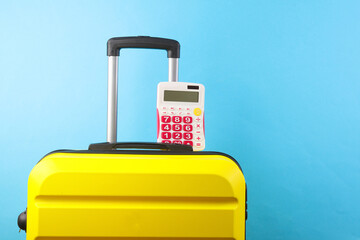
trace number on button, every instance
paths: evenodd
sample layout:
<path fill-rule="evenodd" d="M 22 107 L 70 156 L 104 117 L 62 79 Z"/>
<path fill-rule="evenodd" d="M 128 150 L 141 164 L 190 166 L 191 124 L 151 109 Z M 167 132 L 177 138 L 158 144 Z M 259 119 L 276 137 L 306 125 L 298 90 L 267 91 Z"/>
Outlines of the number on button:
<path fill-rule="evenodd" d="M 171 129 L 171 125 L 169 124 L 161 124 L 161 127 L 162 131 L 170 131 Z"/>
<path fill-rule="evenodd" d="M 182 125 L 180 124 L 175 124 L 172 126 L 172 130 L 175 131 L 181 131 L 182 129 Z"/>
<path fill-rule="evenodd" d="M 173 122 L 176 123 L 181 123 L 181 117 L 177 116 L 173 116 L 172 119 Z"/>
<path fill-rule="evenodd" d="M 188 116 L 184 116 L 186 117 L 183 117 L 183 122 L 186 123 L 192 123 L 192 117 Z"/>
<path fill-rule="evenodd" d="M 184 125 L 184 131 L 192 131 L 193 130 L 193 126 L 191 125 Z"/>
<path fill-rule="evenodd" d="M 176 132 L 175 131 L 172 135 L 173 139 L 181 139 L 182 137 L 182 133 Z"/>
<path fill-rule="evenodd" d="M 170 123 L 171 121 L 171 117 L 169 116 L 162 116 L 161 118 L 161 122 L 166 123 Z"/>
<path fill-rule="evenodd" d="M 169 132 L 162 132 L 162 135 L 161 135 L 163 139 L 170 139 L 171 137 L 171 133 Z"/>
<path fill-rule="evenodd" d="M 189 140 L 191 140 L 193 138 L 193 134 L 191 133 L 184 133 L 184 139 Z"/>
<path fill-rule="evenodd" d="M 191 141 L 184 141 L 184 144 L 187 145 L 193 146 L 193 142 Z"/>
<path fill-rule="evenodd" d="M 162 143 L 168 143 L 168 144 L 172 142 L 169 140 L 163 140 Z"/>
<path fill-rule="evenodd" d="M 174 144 L 182 144 L 182 141 L 176 140 L 178 141 L 173 141 Z"/>

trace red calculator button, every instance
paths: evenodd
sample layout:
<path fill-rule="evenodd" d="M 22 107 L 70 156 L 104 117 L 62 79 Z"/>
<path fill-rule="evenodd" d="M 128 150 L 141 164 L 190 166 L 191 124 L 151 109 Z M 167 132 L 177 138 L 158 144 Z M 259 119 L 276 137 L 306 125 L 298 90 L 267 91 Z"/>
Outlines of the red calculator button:
<path fill-rule="evenodd" d="M 172 130 L 175 131 L 181 131 L 182 129 L 182 125 L 180 124 L 175 124 L 172 126 Z"/>
<path fill-rule="evenodd" d="M 191 125 L 184 125 L 184 131 L 192 131 L 193 130 L 193 126 Z"/>
<path fill-rule="evenodd" d="M 181 117 L 179 116 L 173 116 L 172 118 L 172 122 L 177 123 L 181 123 L 182 121 Z"/>
<path fill-rule="evenodd" d="M 182 137 L 182 133 L 177 132 L 173 132 L 172 137 L 174 139 L 181 139 Z"/>
<path fill-rule="evenodd" d="M 193 146 L 193 142 L 191 141 L 184 141 L 184 145 L 189 145 Z"/>
<path fill-rule="evenodd" d="M 191 133 L 184 133 L 184 139 L 189 140 L 191 140 L 193 138 L 193 134 Z"/>
<path fill-rule="evenodd" d="M 192 123 L 192 117 L 188 116 L 184 116 L 183 118 L 183 122 L 186 123 Z"/>
<path fill-rule="evenodd" d="M 161 124 L 161 130 L 164 131 L 170 131 L 171 129 L 171 125 L 169 124 Z"/>
<path fill-rule="evenodd" d="M 171 141 L 169 140 L 163 140 L 162 143 L 171 143 Z"/>
<path fill-rule="evenodd" d="M 161 122 L 166 123 L 170 123 L 171 121 L 171 117 L 169 116 L 162 116 L 161 118 Z"/>
<path fill-rule="evenodd" d="M 173 141 L 174 144 L 182 144 L 182 141 Z"/>
<path fill-rule="evenodd" d="M 163 140 L 164 139 L 170 139 L 171 137 L 171 133 L 169 132 L 162 132 L 161 136 Z"/>

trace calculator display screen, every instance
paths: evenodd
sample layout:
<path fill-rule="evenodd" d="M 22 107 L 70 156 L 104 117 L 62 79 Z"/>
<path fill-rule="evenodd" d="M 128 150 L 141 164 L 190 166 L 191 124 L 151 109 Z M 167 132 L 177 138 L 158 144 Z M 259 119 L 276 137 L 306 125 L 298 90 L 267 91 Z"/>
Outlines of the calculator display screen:
<path fill-rule="evenodd" d="M 199 100 L 199 92 L 181 91 L 165 90 L 164 93 L 164 101 L 168 101 L 183 102 L 198 102 Z"/>

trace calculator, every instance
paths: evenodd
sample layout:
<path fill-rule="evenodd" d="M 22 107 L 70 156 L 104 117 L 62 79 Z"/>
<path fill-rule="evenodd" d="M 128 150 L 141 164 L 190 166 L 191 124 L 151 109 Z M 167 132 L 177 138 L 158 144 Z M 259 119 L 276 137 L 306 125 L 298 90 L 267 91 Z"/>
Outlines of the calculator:
<path fill-rule="evenodd" d="M 202 84 L 181 82 L 161 82 L 158 84 L 157 95 L 157 141 L 163 143 L 191 145 L 194 151 L 202 151 L 205 147 L 204 111 L 204 94 L 205 89 Z"/>

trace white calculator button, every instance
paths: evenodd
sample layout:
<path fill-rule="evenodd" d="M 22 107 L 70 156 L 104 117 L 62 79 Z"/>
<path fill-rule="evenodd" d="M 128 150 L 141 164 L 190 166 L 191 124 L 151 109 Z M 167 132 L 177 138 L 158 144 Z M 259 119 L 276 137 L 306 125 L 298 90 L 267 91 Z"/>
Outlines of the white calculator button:
<path fill-rule="evenodd" d="M 185 113 L 180 110 L 178 113 L 178 115 L 185 115 L 183 114 Z"/>
<path fill-rule="evenodd" d="M 195 147 L 202 147 L 204 145 L 200 142 L 196 142 L 195 145 Z"/>
<path fill-rule="evenodd" d="M 163 105 L 162 110 L 167 110 L 167 108 L 168 107 L 164 106 Z"/>
<path fill-rule="evenodd" d="M 195 123 L 194 126 L 196 130 L 201 130 L 202 128 L 202 124 L 198 123 Z"/>
<path fill-rule="evenodd" d="M 170 111 L 170 115 L 175 115 L 177 113 L 174 111 Z"/>
<path fill-rule="evenodd" d="M 202 119 L 200 117 L 196 117 L 195 120 L 196 122 L 200 122 Z"/>
<path fill-rule="evenodd" d="M 175 109 L 175 107 L 170 107 L 170 110 L 174 111 Z"/>
<path fill-rule="evenodd" d="M 164 115 L 165 115 L 169 114 L 165 111 L 160 112 Z"/>
<path fill-rule="evenodd" d="M 202 131 L 198 130 L 194 132 L 197 134 L 201 134 L 201 132 Z"/>
<path fill-rule="evenodd" d="M 198 141 L 202 141 L 203 140 L 202 137 L 198 136 L 195 136 L 195 140 Z"/>

